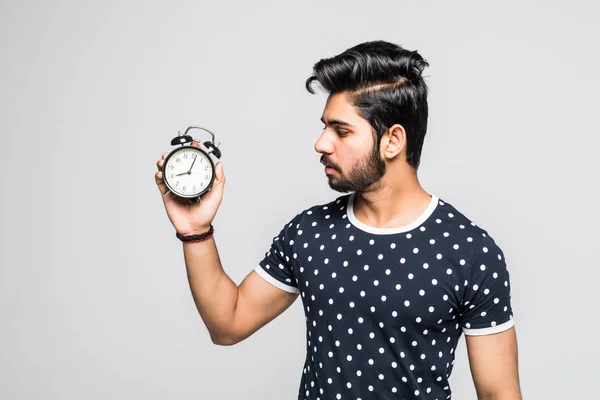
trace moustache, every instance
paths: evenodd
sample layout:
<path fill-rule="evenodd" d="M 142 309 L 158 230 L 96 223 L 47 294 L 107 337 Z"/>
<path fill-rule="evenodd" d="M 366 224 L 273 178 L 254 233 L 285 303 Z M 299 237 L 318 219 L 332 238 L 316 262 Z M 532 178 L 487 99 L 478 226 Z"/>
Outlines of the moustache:
<path fill-rule="evenodd" d="M 339 170 L 338 166 L 334 163 L 332 163 L 328 157 L 324 155 L 322 155 L 320 161 L 323 165 L 331 167 L 335 169 L 335 170 Z"/>

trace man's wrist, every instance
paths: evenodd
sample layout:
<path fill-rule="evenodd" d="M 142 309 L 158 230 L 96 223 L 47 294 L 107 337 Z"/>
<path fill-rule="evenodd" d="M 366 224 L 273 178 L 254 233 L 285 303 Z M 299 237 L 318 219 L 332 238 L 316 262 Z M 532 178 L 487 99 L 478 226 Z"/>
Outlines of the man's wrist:
<path fill-rule="evenodd" d="M 183 235 L 176 232 L 176 237 L 185 243 L 192 243 L 199 242 L 210 239 L 213 236 L 214 230 L 212 223 L 208 228 L 201 233 L 195 234 L 189 234 Z"/>

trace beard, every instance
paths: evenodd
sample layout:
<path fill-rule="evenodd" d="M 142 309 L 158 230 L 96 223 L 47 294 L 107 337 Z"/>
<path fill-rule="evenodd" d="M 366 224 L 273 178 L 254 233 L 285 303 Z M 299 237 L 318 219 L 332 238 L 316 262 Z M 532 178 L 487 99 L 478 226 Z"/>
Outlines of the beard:
<path fill-rule="evenodd" d="M 328 176 L 328 183 L 331 189 L 342 193 L 351 192 L 365 192 L 371 190 L 376 182 L 377 183 L 386 172 L 386 166 L 384 161 L 379 157 L 379 146 L 373 146 L 372 151 L 364 158 L 349 172 L 347 177 L 343 176 L 339 168 L 335 165 L 330 164 L 326 156 L 321 156 L 321 161 L 326 163 L 335 168 L 338 174 L 342 175 L 340 178 Z"/>

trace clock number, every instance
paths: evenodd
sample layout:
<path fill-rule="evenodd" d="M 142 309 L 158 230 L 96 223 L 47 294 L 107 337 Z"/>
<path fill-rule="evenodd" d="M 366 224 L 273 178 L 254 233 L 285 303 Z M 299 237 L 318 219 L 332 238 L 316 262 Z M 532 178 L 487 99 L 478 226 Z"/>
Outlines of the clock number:
<path fill-rule="evenodd" d="M 179 181 L 177 181 L 176 184 L 177 187 L 179 185 Z"/>
<path fill-rule="evenodd" d="M 194 160 L 197 156 L 198 155 L 194 153 L 193 155 L 192 153 L 192 157 Z"/>
<path fill-rule="evenodd" d="M 204 177 L 205 179 L 209 179 L 209 175 L 207 174 L 205 174 Z"/>
<path fill-rule="evenodd" d="M 188 153 L 187 153 L 183 155 L 183 158 L 186 159 L 188 158 Z"/>
<path fill-rule="evenodd" d="M 171 173 L 170 176 L 170 178 L 174 178 L 174 173 Z"/>
<path fill-rule="evenodd" d="M 193 192 L 196 192 L 196 187 L 194 184 L 192 191 L 193 189 Z"/>
<path fill-rule="evenodd" d="M 186 186 L 183 186 L 183 190 L 184 192 L 188 189 L 187 188 Z"/>
<path fill-rule="evenodd" d="M 204 169 L 207 170 L 209 169 L 209 165 L 208 164 L 204 166 Z"/>
<path fill-rule="evenodd" d="M 177 163 L 180 163 L 181 162 L 181 158 L 179 157 L 177 157 L 176 160 Z"/>
<path fill-rule="evenodd" d="M 169 165 L 169 169 L 173 170 L 174 169 L 174 165 L 170 164 L 172 165 Z"/>

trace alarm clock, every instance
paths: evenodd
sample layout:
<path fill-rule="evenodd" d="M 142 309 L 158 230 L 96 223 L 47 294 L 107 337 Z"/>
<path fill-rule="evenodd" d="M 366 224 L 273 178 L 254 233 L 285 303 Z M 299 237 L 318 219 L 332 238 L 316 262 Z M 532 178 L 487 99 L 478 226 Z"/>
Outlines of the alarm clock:
<path fill-rule="evenodd" d="M 176 146 L 165 158 L 162 170 L 163 179 L 167 188 L 164 194 L 171 192 L 176 196 L 185 199 L 195 199 L 200 204 L 200 197 L 211 190 L 215 177 L 215 164 L 221 156 L 221 152 L 218 148 L 219 144 L 215 144 L 215 134 L 206 128 L 198 126 L 189 126 L 182 135 L 180 130 L 177 136 L 171 140 L 171 145 Z M 210 134 L 212 139 L 203 143 L 194 139 L 188 132 L 194 129 L 201 130 Z M 197 147 L 193 142 L 202 143 Z"/>

